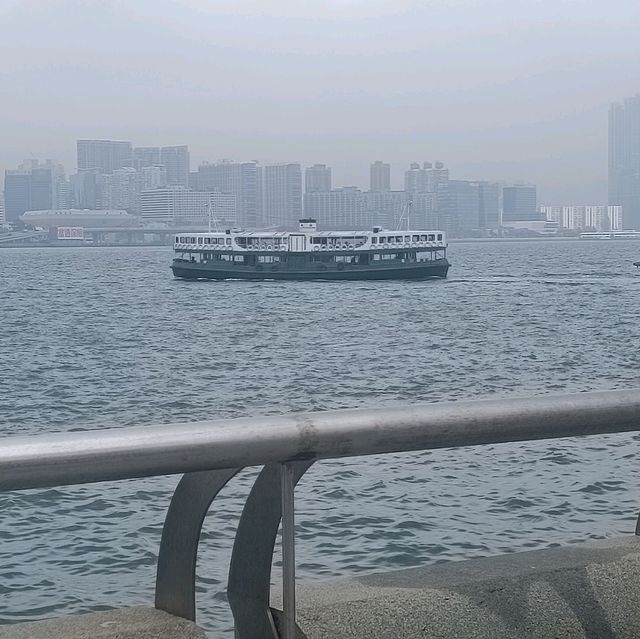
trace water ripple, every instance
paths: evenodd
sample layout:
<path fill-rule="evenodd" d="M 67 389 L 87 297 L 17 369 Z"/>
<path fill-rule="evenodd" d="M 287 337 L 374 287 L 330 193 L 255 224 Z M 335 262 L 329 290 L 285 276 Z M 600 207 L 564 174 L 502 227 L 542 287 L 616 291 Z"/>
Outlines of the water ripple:
<path fill-rule="evenodd" d="M 639 243 L 526 242 L 498 244 L 456 244 L 451 247 L 451 279 L 439 282 L 325 283 L 178 282 L 169 277 L 167 248 L 0 250 L 0 434 L 5 435 L 351 407 L 390 406 L 406 403 L 637 387 L 640 367 L 640 274 L 628 268 L 640 249 Z M 400 454 L 316 463 L 297 489 L 298 562 L 301 578 L 311 580 L 583 541 L 633 531 L 640 495 L 634 471 L 640 437 L 631 435 L 607 436 Z M 177 479 L 162 477 L 0 495 L 0 624 L 151 601 L 162 522 Z M 241 473 L 224 489 L 205 522 L 197 574 L 201 622 L 220 636 L 229 636 L 230 622 L 224 589 L 230 548 L 242 503 L 256 470 Z"/>

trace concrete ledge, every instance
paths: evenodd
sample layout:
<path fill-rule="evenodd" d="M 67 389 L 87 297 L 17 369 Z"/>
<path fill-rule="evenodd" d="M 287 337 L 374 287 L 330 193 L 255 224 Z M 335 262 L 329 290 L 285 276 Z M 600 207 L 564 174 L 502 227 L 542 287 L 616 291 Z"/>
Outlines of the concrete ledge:
<path fill-rule="evenodd" d="M 24 623 L 0 627 L 0 639 L 206 639 L 205 632 L 191 622 L 149 607 L 137 607 L 132 608 L 70 616 L 43 621 Z"/>
<path fill-rule="evenodd" d="M 299 587 L 298 592 L 298 623 L 308 639 L 410 639 L 419 638 L 440 639 L 527 639 L 532 638 L 574 639 L 640 638 L 640 537 L 630 537 L 593 544 L 519 553 L 489 558 L 448 563 L 339 581 L 316 587 Z"/>

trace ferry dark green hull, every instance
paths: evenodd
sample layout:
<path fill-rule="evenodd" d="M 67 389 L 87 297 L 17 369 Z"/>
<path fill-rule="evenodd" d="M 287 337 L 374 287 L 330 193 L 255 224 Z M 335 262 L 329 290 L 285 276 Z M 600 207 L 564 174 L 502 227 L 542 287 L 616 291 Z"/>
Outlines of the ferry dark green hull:
<path fill-rule="evenodd" d="M 354 264 L 327 264 L 324 269 L 317 268 L 285 268 L 279 265 L 247 266 L 241 264 L 229 266 L 218 263 L 202 263 L 179 259 L 174 259 L 171 268 L 175 277 L 183 279 L 239 280 L 293 280 L 298 281 L 321 280 L 398 280 L 413 279 L 446 278 L 449 267 L 448 259 L 440 259 L 421 262 L 412 262 L 401 264 L 375 266 Z"/>

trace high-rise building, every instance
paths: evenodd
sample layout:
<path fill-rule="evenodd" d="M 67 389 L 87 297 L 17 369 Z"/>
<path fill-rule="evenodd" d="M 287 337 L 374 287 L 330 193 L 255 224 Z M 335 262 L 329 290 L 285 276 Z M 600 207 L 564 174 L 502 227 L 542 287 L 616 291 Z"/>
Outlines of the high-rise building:
<path fill-rule="evenodd" d="M 160 148 L 160 163 L 166 168 L 167 174 L 167 184 L 173 186 L 182 186 L 188 189 L 189 183 L 190 157 L 187 144 L 178 146 L 169 146 Z"/>
<path fill-rule="evenodd" d="M 143 167 L 138 171 L 138 175 L 140 191 L 166 187 L 167 185 L 167 172 L 165 167 L 161 165 L 149 166 Z"/>
<path fill-rule="evenodd" d="M 98 169 L 92 170 L 84 170 L 70 176 L 71 196 L 72 203 L 74 208 L 95 210 L 104 208 L 105 190 L 105 175 Z"/>
<path fill-rule="evenodd" d="M 140 184 L 138 172 L 133 167 L 126 167 L 114 171 L 110 174 L 104 176 L 104 195 L 100 208 L 107 209 L 116 209 L 125 210 L 129 213 L 136 213 L 138 209 L 138 205 L 140 190 Z"/>
<path fill-rule="evenodd" d="M 77 140 L 77 165 L 78 171 L 91 170 L 97 170 L 101 173 L 106 174 L 112 173 L 116 169 L 132 166 L 133 160 L 131 142 L 125 141 L 97 140 Z"/>
<path fill-rule="evenodd" d="M 390 164 L 377 161 L 370 165 L 370 192 L 388 192 L 390 189 Z"/>
<path fill-rule="evenodd" d="M 302 176 L 300 164 L 290 163 L 292 164 L 279 164 L 264 166 L 263 171 L 263 224 L 270 227 L 274 226 L 290 228 L 295 228 L 302 215 Z"/>
<path fill-rule="evenodd" d="M 314 164 L 314 165 L 305 169 L 305 193 L 320 192 L 330 191 L 332 188 L 332 177 L 331 168 L 323 164 Z"/>
<path fill-rule="evenodd" d="M 501 225 L 501 214 L 500 209 L 501 189 L 500 184 L 486 181 L 479 181 L 475 183 L 478 185 L 479 210 L 478 208 L 478 224 L 477 228 L 482 231 L 489 231 L 498 233 Z"/>
<path fill-rule="evenodd" d="M 140 196 L 140 213 L 143 221 L 148 224 L 164 225 L 175 228 L 190 228 L 206 230 L 209 224 L 209 218 L 214 219 L 220 224 L 227 227 L 236 225 L 236 214 L 235 197 L 227 193 L 194 191 L 180 187 L 169 187 L 143 191 Z"/>
<path fill-rule="evenodd" d="M 609 205 L 622 205 L 624 227 L 632 229 L 640 229 L 640 95 L 625 99 L 623 103 L 613 103 L 610 108 L 609 115 Z"/>
<path fill-rule="evenodd" d="M 197 178 L 192 178 L 192 184 L 196 184 L 199 191 L 216 191 L 234 195 L 236 203 L 237 217 L 237 223 L 244 228 L 258 228 L 261 224 L 261 176 L 257 162 L 246 162 L 236 163 L 229 160 L 222 160 L 215 163 L 206 163 L 199 166 Z"/>
<path fill-rule="evenodd" d="M 0 193 L 0 226 L 4 225 L 6 223 L 5 214 L 4 201 L 4 197 L 3 193 Z"/>
<path fill-rule="evenodd" d="M 405 172 L 405 190 L 410 196 L 416 193 L 437 192 L 446 186 L 449 179 L 449 171 L 442 162 L 436 162 L 435 165 L 430 162 L 423 162 L 421 167 L 419 163 L 415 162 L 410 164 L 409 170 Z"/>
<path fill-rule="evenodd" d="M 367 206 L 365 194 L 356 187 L 345 187 L 326 192 L 314 192 L 307 194 L 305 201 L 305 215 L 316 219 L 320 230 L 360 230 L 369 226 L 367 218 Z"/>
<path fill-rule="evenodd" d="M 53 209 L 64 208 L 67 203 L 67 192 L 64 168 L 58 163 L 52 160 L 41 162 L 37 160 L 26 160 L 15 170 L 6 170 L 5 175 L 5 191 L 6 213 L 7 222 L 17 222 L 20 217 L 26 210 L 37 209 Z"/>
<path fill-rule="evenodd" d="M 481 181 L 449 180 L 446 189 L 441 189 L 438 194 L 437 219 L 434 225 L 456 236 L 463 236 L 497 234 L 500 227 L 500 184 Z"/>
<path fill-rule="evenodd" d="M 148 167 L 156 166 L 161 164 L 161 151 L 160 147 L 135 147 L 133 150 L 133 168 L 139 171 L 143 168 Z"/>
<path fill-rule="evenodd" d="M 31 172 L 27 170 L 5 170 L 4 192 L 5 208 L 5 218 L 7 223 L 14 223 L 19 222 L 20 216 L 31 209 Z"/>
<path fill-rule="evenodd" d="M 380 225 L 387 229 L 396 229 L 398 225 L 407 201 L 406 195 L 404 191 L 370 191 L 363 194 L 364 198 L 366 212 L 364 218 L 365 228 L 369 228 L 375 225 Z"/>
<path fill-rule="evenodd" d="M 35 209 L 52 209 L 65 208 L 66 201 L 59 202 L 59 195 L 61 199 L 64 194 L 64 188 L 65 178 L 64 169 L 62 165 L 52 160 L 47 160 L 43 163 L 38 163 L 32 164 L 31 173 L 31 187 L 32 191 L 31 200 L 31 206 Z"/>
<path fill-rule="evenodd" d="M 502 220 L 504 223 L 517 221 L 526 221 L 539 220 L 543 219 L 537 208 L 537 197 L 535 185 L 515 185 L 503 187 L 503 191 Z"/>

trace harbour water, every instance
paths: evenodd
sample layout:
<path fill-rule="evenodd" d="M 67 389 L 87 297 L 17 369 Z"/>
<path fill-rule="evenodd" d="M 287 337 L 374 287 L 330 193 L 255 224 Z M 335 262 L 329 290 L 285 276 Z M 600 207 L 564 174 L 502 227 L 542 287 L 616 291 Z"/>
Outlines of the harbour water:
<path fill-rule="evenodd" d="M 640 383 L 640 272 L 631 265 L 640 259 L 640 242 L 551 242 L 455 243 L 448 250 L 452 266 L 448 280 L 416 282 L 182 282 L 171 278 L 169 248 L 91 248 L 7 249 L 0 252 L 0 436 L 324 409 L 638 387 Z M 301 579 L 314 580 L 574 542 L 632 532 L 640 503 L 640 483 L 637 477 L 640 438 L 629 434 L 547 442 L 501 445 L 318 463 L 297 489 L 298 569 Z M 163 519 L 176 478 L 170 477 L 0 494 L 0 624 L 151 601 L 156 557 Z M 248 470 L 227 487 L 205 523 L 198 570 L 199 622 L 220 637 L 232 637 L 224 590 L 230 546 L 241 504 L 255 470 Z"/>

